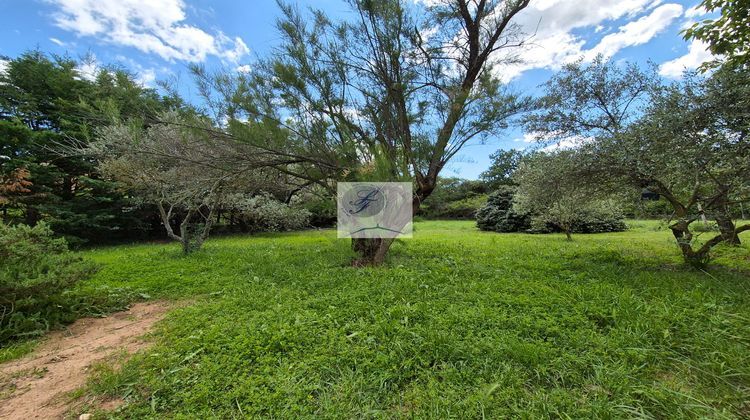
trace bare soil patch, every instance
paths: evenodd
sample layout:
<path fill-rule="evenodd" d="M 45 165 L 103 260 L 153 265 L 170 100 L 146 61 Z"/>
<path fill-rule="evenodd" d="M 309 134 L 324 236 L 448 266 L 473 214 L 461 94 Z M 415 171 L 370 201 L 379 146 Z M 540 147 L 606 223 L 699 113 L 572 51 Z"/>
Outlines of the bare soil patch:
<path fill-rule="evenodd" d="M 0 364 L 0 419 L 56 419 L 63 418 L 73 402 L 69 394 L 85 384 L 91 366 L 123 351 L 131 354 L 143 349 L 149 344 L 143 337 L 157 321 L 161 320 L 170 306 L 164 302 L 135 303 L 129 310 L 112 314 L 104 318 L 88 318 L 80 319 L 64 330 L 52 332 L 32 353 L 20 359 Z"/>

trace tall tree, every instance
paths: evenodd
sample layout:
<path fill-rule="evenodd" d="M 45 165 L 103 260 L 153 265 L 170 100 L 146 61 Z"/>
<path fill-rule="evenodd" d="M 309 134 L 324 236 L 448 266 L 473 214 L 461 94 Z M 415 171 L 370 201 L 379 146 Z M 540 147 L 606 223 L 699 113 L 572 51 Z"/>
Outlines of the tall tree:
<path fill-rule="evenodd" d="M 47 221 L 56 233 L 75 238 L 94 241 L 118 236 L 135 234 L 142 225 L 142 216 L 129 210 L 128 198 L 119 191 L 115 184 L 104 179 L 97 173 L 96 162 L 82 156 L 62 156 L 56 151 L 57 145 L 74 140 L 83 144 L 89 142 L 96 129 L 111 122 L 113 117 L 130 117 L 145 120 L 159 110 L 180 104 L 178 100 L 160 98 L 155 92 L 141 87 L 129 73 L 116 69 L 102 69 L 93 81 L 81 76 L 76 61 L 66 57 L 49 56 L 39 51 L 31 51 L 9 61 L 6 71 L 0 77 L 0 169 L 5 177 L 22 169 L 28 172 L 26 179 L 28 192 L 16 196 L 2 205 L 9 219 L 19 220 L 32 225 L 40 221 Z"/>
<path fill-rule="evenodd" d="M 523 44 L 523 35 L 513 21 L 514 17 L 529 4 L 529 0 L 446 0 L 434 2 L 428 7 L 424 3 L 399 0 L 349 0 L 354 15 L 351 19 L 334 22 L 321 11 L 312 11 L 312 20 L 308 21 L 292 6 L 281 5 L 284 17 L 278 24 L 282 37 L 279 53 L 258 67 L 253 74 L 228 83 L 225 75 L 213 81 L 228 105 L 225 110 L 231 127 L 247 126 L 260 119 L 271 119 L 290 131 L 289 141 L 283 144 L 266 143 L 258 146 L 300 158 L 300 163 L 279 169 L 333 190 L 336 181 L 374 180 L 381 181 L 411 180 L 414 184 L 413 211 L 435 190 L 441 169 L 469 142 L 481 140 L 505 127 L 511 118 L 525 107 L 526 102 L 501 83 L 502 63 L 513 49 Z M 360 255 L 357 264 L 382 263 L 393 239 L 353 239 L 353 247 Z M 247 119 L 247 123 L 235 123 Z"/>

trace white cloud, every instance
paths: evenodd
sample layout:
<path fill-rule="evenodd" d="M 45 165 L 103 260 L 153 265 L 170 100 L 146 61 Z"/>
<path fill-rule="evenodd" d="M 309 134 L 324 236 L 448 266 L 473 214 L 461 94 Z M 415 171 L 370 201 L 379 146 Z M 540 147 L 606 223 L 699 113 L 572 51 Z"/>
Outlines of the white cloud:
<path fill-rule="evenodd" d="M 107 42 L 136 48 L 143 52 L 156 54 L 166 60 L 181 60 L 193 62 L 201 62 L 211 55 L 232 61 L 236 61 L 250 51 L 240 37 L 232 39 L 220 32 L 214 36 L 199 28 L 186 23 L 185 5 L 182 0 L 152 0 L 148 1 L 130 0 L 47 0 L 61 9 L 54 16 L 56 25 L 80 36 L 95 36 Z"/>
<path fill-rule="evenodd" d="M 535 132 L 525 132 L 521 138 L 517 138 L 513 140 L 514 142 L 535 143 L 539 137 L 539 134 Z"/>
<path fill-rule="evenodd" d="M 648 42 L 672 23 L 678 17 L 682 14 L 683 9 L 681 5 L 675 4 L 665 4 L 654 9 L 650 14 L 621 26 L 617 32 L 604 36 L 596 46 L 586 52 L 586 58 L 593 59 L 596 55 L 601 54 L 607 57 L 611 57 L 625 47 L 640 45 Z"/>
<path fill-rule="evenodd" d="M 138 76 L 136 80 L 137 83 L 144 87 L 153 87 L 156 80 L 156 74 L 155 69 L 149 68 L 147 69 L 140 69 L 138 72 Z"/>
<path fill-rule="evenodd" d="M 248 64 L 244 64 L 246 65 L 241 65 L 236 67 L 235 70 L 236 71 L 239 73 L 250 73 L 252 69 L 250 65 Z"/>
<path fill-rule="evenodd" d="M 524 132 L 523 137 L 514 139 L 513 142 L 521 142 L 530 145 L 545 145 L 538 150 L 547 151 L 570 149 L 577 147 L 588 142 L 593 141 L 594 137 L 588 137 L 577 135 L 562 137 L 554 133 L 530 132 Z M 534 146 L 525 146 L 518 149 L 522 150 L 525 148 Z"/>
<path fill-rule="evenodd" d="M 688 51 L 686 54 L 673 60 L 663 63 L 659 68 L 659 73 L 663 76 L 673 78 L 680 78 L 686 69 L 694 69 L 698 67 L 702 64 L 713 59 L 712 55 L 708 50 L 708 45 L 700 41 L 693 40 L 689 46 Z"/>
<path fill-rule="evenodd" d="M 508 66 L 501 66 L 503 80 L 510 80 L 528 70 L 541 68 L 554 70 L 581 57 L 591 60 L 598 52 L 612 56 L 624 47 L 646 43 L 663 30 L 682 12 L 682 6 L 673 3 L 660 5 L 660 1 L 646 0 L 538 0 L 518 14 L 516 21 L 526 33 L 533 34 L 529 47 L 520 53 L 521 63 Z M 586 39 L 577 32 L 590 30 L 595 33 L 601 33 L 618 19 L 625 19 L 629 21 L 618 28 L 614 27 L 614 32 L 604 36 L 596 46 L 586 49 Z"/>
<path fill-rule="evenodd" d="M 50 37 L 49 40 L 55 44 L 59 46 L 65 46 L 66 44 L 62 41 L 56 38 L 52 37 Z"/>
<path fill-rule="evenodd" d="M 570 136 L 548 145 L 542 148 L 541 150 L 547 152 L 562 150 L 566 150 L 573 149 L 582 145 L 589 142 L 593 141 L 594 137 L 574 136 Z"/>
<path fill-rule="evenodd" d="M 5 74 L 7 70 L 9 63 L 7 60 L 0 59 L 0 74 Z"/>

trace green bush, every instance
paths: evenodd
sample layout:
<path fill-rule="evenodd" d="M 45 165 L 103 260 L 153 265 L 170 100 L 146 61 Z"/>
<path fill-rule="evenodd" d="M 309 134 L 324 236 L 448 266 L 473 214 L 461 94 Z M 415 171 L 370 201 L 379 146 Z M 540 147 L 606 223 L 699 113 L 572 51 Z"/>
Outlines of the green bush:
<path fill-rule="evenodd" d="M 561 231 L 558 227 L 535 215 L 517 212 L 513 205 L 516 188 L 509 186 L 503 186 L 489 196 L 487 203 L 477 213 L 476 219 L 478 228 L 485 231 L 506 232 L 551 233 Z M 612 206 L 603 203 L 588 204 L 581 211 L 572 228 L 572 233 L 592 233 L 617 232 L 626 230 L 627 226 L 621 213 L 617 212 Z"/>
<path fill-rule="evenodd" d="M 75 303 L 66 295 L 75 283 L 91 276 L 95 272 L 95 267 L 69 251 L 65 240 L 61 238 L 54 238 L 51 229 L 43 222 L 33 227 L 24 225 L 10 226 L 0 223 L 0 346 L 10 340 L 23 337 L 41 335 L 56 325 L 70 321 L 76 317 Z"/>
<path fill-rule="evenodd" d="M 479 195 L 475 195 L 455 201 L 445 203 L 436 209 L 428 208 L 426 212 L 428 217 L 434 219 L 470 219 L 475 218 L 477 212 L 484 204 L 489 197 L 485 194 L 481 194 Z"/>
<path fill-rule="evenodd" d="M 477 210 L 487 201 L 487 186 L 483 181 L 467 180 L 456 178 L 439 178 L 437 186 L 432 194 L 423 201 L 418 214 L 428 219 L 471 219 L 475 218 Z"/>
<path fill-rule="evenodd" d="M 529 230 L 531 227 L 531 217 L 527 214 L 518 214 L 513 207 L 513 199 L 515 192 L 515 187 L 507 186 L 501 186 L 498 190 L 494 192 L 489 196 L 486 204 L 478 210 L 476 215 L 477 225 L 480 230 L 500 232 L 520 232 Z"/>
<path fill-rule="evenodd" d="M 288 231 L 304 229 L 310 226 L 310 221 L 311 213 L 306 209 L 293 207 L 279 201 L 268 195 L 258 195 L 243 201 L 237 206 L 241 212 L 240 217 L 240 221 L 248 230 L 257 232 L 264 231 Z"/>
<path fill-rule="evenodd" d="M 610 203 L 604 201 L 585 204 L 581 209 L 572 225 L 571 233 L 595 233 L 618 232 L 624 231 L 628 228 L 623 215 L 613 207 Z M 563 231 L 552 223 L 547 223 L 544 219 L 533 216 L 529 232 L 534 233 L 555 233 Z"/>
<path fill-rule="evenodd" d="M 331 227 L 336 224 L 337 212 L 336 203 L 334 197 L 322 197 L 309 194 L 302 199 L 295 203 L 297 207 L 307 210 L 310 214 L 309 224 L 314 227 L 318 227 L 322 228 Z"/>

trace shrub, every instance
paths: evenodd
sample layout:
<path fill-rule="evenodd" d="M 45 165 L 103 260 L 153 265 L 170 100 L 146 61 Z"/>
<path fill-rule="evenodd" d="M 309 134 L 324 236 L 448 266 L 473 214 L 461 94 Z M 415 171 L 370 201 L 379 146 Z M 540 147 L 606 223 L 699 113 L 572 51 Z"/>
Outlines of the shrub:
<path fill-rule="evenodd" d="M 527 214 L 516 212 L 513 205 L 513 200 L 515 192 L 515 187 L 507 186 L 503 186 L 489 196 L 486 204 L 478 210 L 476 215 L 477 225 L 480 230 L 500 232 L 517 232 L 526 231 L 531 228 L 531 217 Z"/>
<path fill-rule="evenodd" d="M 78 281 L 88 278 L 95 271 L 95 267 L 69 251 L 65 240 L 61 238 L 54 238 L 51 230 L 44 222 L 32 227 L 24 225 L 10 226 L 0 223 L 0 295 L 0 345 L 12 339 L 42 334 L 58 324 L 70 321 L 75 318 L 72 301 L 66 296 L 66 292 Z"/>
<path fill-rule="evenodd" d="M 571 233 L 595 233 L 618 232 L 627 230 L 627 225 L 624 220 L 624 217 L 612 204 L 605 200 L 582 204 L 581 208 L 577 210 L 572 223 Z M 547 218 L 535 214 L 532 218 L 530 233 L 551 233 L 563 232 L 560 228 L 553 223 L 549 222 Z"/>
<path fill-rule="evenodd" d="M 418 214 L 428 219 L 471 219 L 475 218 L 477 210 L 487 201 L 487 186 L 483 181 L 467 180 L 456 178 L 439 178 L 437 186 L 432 194 L 423 201 Z"/>
<path fill-rule="evenodd" d="M 513 232 L 546 233 L 561 232 L 561 229 L 546 218 L 537 214 L 521 213 L 514 204 L 516 188 L 511 186 L 503 186 L 489 196 L 487 203 L 477 213 L 477 225 L 480 230 L 500 232 Z M 571 233 L 597 233 L 625 231 L 627 227 L 622 214 L 616 211 L 614 206 L 605 201 L 591 203 L 586 203 L 576 214 L 576 218 L 572 225 Z"/>
<path fill-rule="evenodd" d="M 304 196 L 297 202 L 293 204 L 298 206 L 303 209 L 307 210 L 310 214 L 309 225 L 316 227 L 325 228 L 334 226 L 336 224 L 337 212 L 336 203 L 334 197 L 321 197 L 310 194 Z"/>
<path fill-rule="evenodd" d="M 476 213 L 484 204 L 489 197 L 485 194 L 478 195 L 475 195 L 451 202 L 443 203 L 439 207 L 435 208 L 430 207 L 425 210 L 425 216 L 434 219 L 472 219 L 476 217 Z"/>
<path fill-rule="evenodd" d="M 303 208 L 295 208 L 279 201 L 268 195 L 258 195 L 239 202 L 236 206 L 240 212 L 240 221 L 248 230 L 257 232 L 262 231 L 282 231 L 299 230 L 308 227 L 310 223 L 311 212 Z"/>
<path fill-rule="evenodd" d="M 573 223 L 572 233 L 594 233 L 617 232 L 628 230 L 623 215 L 604 203 L 600 203 L 589 207 L 582 212 L 578 220 Z"/>

